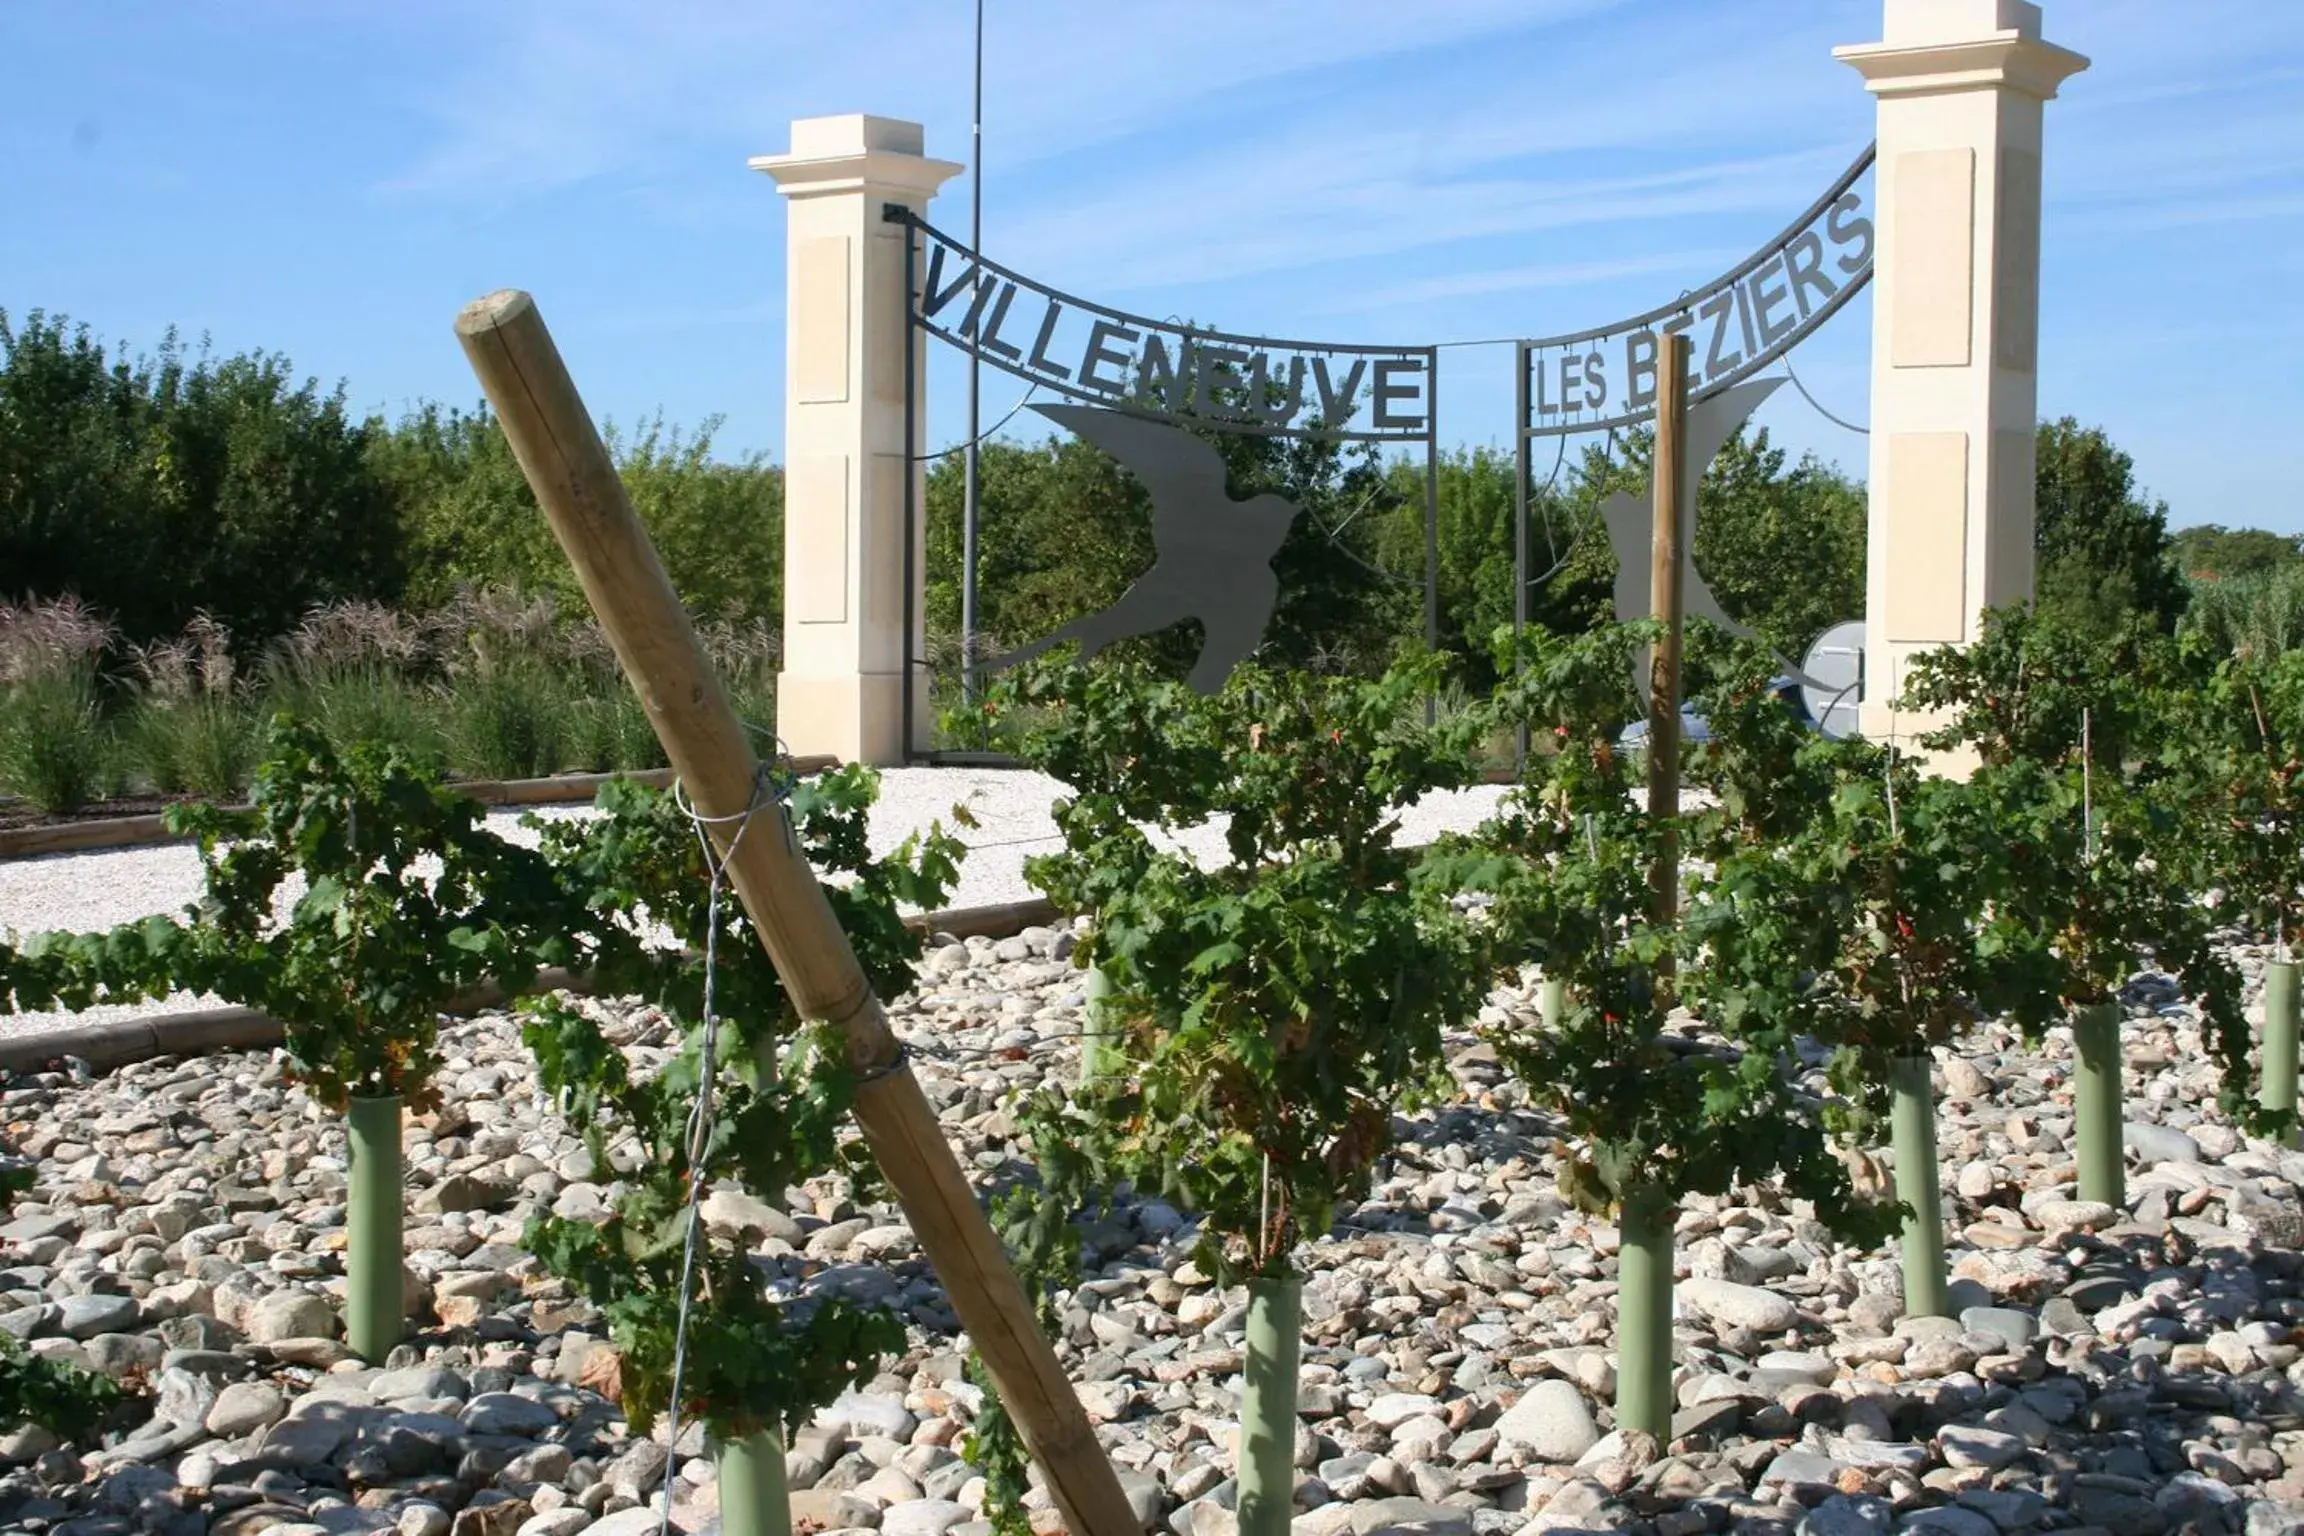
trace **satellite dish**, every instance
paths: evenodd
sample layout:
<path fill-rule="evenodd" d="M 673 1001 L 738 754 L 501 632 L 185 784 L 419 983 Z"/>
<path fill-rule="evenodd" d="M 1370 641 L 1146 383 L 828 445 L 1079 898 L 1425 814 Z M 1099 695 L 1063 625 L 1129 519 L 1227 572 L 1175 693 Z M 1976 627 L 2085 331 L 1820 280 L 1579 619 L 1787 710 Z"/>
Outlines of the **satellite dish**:
<path fill-rule="evenodd" d="M 1812 645 L 1803 660 L 1802 701 L 1821 732 L 1832 739 L 1844 739 L 1856 734 L 1862 688 L 1865 629 L 1863 621 L 1845 621 L 1826 630 Z"/>

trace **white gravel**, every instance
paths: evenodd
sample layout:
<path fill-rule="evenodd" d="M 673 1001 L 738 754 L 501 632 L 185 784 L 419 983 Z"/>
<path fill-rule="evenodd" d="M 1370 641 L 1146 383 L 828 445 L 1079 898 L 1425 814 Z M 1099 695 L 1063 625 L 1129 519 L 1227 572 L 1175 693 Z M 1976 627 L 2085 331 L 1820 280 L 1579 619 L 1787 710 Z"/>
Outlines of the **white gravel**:
<path fill-rule="evenodd" d="M 949 906 L 971 907 L 1018 901 L 1037 895 L 1022 876 L 1025 859 L 1060 848 L 1048 809 L 1063 787 L 1045 775 L 1016 769 L 912 768 L 885 770 L 872 819 L 872 847 L 882 853 L 939 819 L 951 826 L 953 806 L 964 805 L 977 824 L 960 835 L 971 846 Z M 198 897 L 201 883 L 198 855 L 188 844 L 56 855 L 0 862 L 0 932 L 20 935 L 46 929 L 97 930 L 155 914 L 178 913 Z M 1419 843 L 1451 830 L 1469 830 L 1494 811 L 1504 788 L 1488 786 L 1433 797 L 1403 815 L 1403 837 Z M 72 1025 L 184 1009 L 201 1000 L 184 995 L 151 1005 L 95 1007 L 80 1013 L 0 1014 L 0 1035 L 39 1033 Z M 491 826 L 521 837 L 524 817 L 555 819 L 591 815 L 589 807 L 549 807 L 492 814 Z M 1221 857 L 1223 828 L 1211 823 L 1178 841 L 1200 857 Z"/>

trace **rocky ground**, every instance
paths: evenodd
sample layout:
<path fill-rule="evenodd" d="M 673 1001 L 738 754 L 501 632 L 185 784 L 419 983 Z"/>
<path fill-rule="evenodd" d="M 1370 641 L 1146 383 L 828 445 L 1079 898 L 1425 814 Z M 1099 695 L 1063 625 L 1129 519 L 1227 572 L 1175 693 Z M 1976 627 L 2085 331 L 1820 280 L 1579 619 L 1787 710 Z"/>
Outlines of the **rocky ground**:
<path fill-rule="evenodd" d="M 2213 1079 L 2192 1015 L 2150 977 L 2131 990 L 2129 1210 L 2073 1199 L 2067 1041 L 2036 1050 L 1989 1030 L 1938 1063 L 1958 1319 L 1903 1318 L 1894 1259 L 1842 1249 L 1797 1206 L 1758 1197 L 1689 1201 L 1680 1223 L 1678 1412 L 1669 1444 L 1610 1432 L 1616 1233 L 1561 1201 L 1547 1124 L 1469 1036 L 1455 1046 L 1462 1101 L 1401 1125 L 1373 1199 L 1307 1251 L 1298 1536 L 1511 1536 L 1561 1528 L 1961 1536 L 2084 1528 L 2123 1535 L 2304 1530 L 2303 1155 L 2244 1140 L 2213 1113 Z M 608 1397 L 610 1357 L 591 1320 L 518 1247 L 528 1214 L 596 1210 L 608 1189 L 537 1095 L 510 1020 L 494 1015 L 448 1032 L 447 1111 L 410 1128 L 409 1256 L 417 1330 L 383 1370 L 359 1366 L 339 1342 L 344 1136 L 265 1056 L 235 1055 L 18 1079 L 0 1089 L 0 1123 L 41 1165 L 41 1184 L 0 1228 L 0 1329 L 148 1390 L 151 1417 L 88 1451 L 24 1430 L 0 1439 L 0 1529 L 64 1533 L 401 1531 L 408 1536 L 631 1536 L 655 1529 L 670 1458 L 675 1526 L 708 1529 L 717 1503 L 702 1444 L 637 1442 Z M 882 1298 L 910 1319 L 910 1352 L 791 1447 L 794 1513 L 803 1530 L 978 1536 L 982 1484 L 956 1449 L 977 1399 L 962 1378 L 952 1316 L 898 1214 L 827 1187 L 795 1192 L 788 1215 L 728 1190 L 709 1209 L 787 1272 Z M 1244 1308 L 1189 1263 L 1193 1235 L 1178 1211 L 1147 1202 L 1089 1233 L 1095 1263 L 1064 1315 L 1062 1352 L 1150 1530 L 1228 1536 Z M 963 1160 L 988 1173 L 1012 1161 L 1007 1095 L 1072 1069 L 1082 998 L 1066 932 L 936 950 L 896 1021 Z M 637 1011 L 618 1030 L 638 1058 L 660 1058 L 669 1034 Z"/>

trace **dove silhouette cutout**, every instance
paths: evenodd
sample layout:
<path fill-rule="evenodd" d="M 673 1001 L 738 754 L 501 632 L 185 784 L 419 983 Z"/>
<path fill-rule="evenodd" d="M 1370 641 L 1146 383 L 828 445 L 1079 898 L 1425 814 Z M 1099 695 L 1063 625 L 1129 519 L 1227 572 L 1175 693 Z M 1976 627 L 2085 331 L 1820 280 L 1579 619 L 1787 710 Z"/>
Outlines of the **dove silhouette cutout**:
<path fill-rule="evenodd" d="M 1694 534 L 1697 516 L 1697 485 L 1712 459 L 1784 380 L 1772 377 L 1739 383 L 1688 407 L 1687 423 L 1689 473 L 1684 480 L 1679 516 L 1683 557 L 1683 615 L 1703 618 L 1742 638 L 1753 638 L 1755 631 L 1726 613 L 1694 564 Z M 1602 520 L 1618 566 L 1614 592 L 1615 615 L 1620 623 L 1650 618 L 1650 589 L 1654 528 L 1651 482 L 1639 497 L 1617 490 L 1602 503 Z M 1634 679 L 1640 698 L 1649 692 L 1650 656 L 1645 648 L 1633 658 Z M 1803 670 L 1785 661 L 1786 672 L 1796 680 L 1807 681 Z"/>
<path fill-rule="evenodd" d="M 1187 681 L 1203 695 L 1216 693 L 1232 669 L 1256 649 L 1278 600 L 1279 581 L 1271 565 L 1300 509 L 1273 493 L 1236 500 L 1228 493 L 1224 463 L 1216 448 L 1176 427 L 1120 411 L 1076 404 L 1040 404 L 1033 409 L 1108 453 L 1141 482 L 1151 496 L 1155 562 L 1113 604 L 989 662 L 993 671 L 1013 666 L 1064 642 L 1076 642 L 1083 663 L 1117 640 L 1155 633 L 1190 618 L 1201 621 L 1205 640 Z"/>

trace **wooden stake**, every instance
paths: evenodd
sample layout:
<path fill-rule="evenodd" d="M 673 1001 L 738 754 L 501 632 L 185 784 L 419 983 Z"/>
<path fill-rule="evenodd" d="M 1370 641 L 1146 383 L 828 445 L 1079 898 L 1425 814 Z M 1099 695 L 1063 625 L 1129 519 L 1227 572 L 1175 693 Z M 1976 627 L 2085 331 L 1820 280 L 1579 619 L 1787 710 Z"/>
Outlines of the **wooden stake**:
<path fill-rule="evenodd" d="M 1075 1536 L 1138 1536 L 1134 1512 L 959 1165 L 777 803 L 769 800 L 729 862 L 730 878 L 800 1014 L 841 1028 L 860 1079 L 853 1109 L 889 1182 Z M 756 761 L 534 303 L 526 293 L 506 289 L 473 302 L 457 318 L 458 337 L 528 479 L 698 813 L 709 818 L 739 818 L 754 801 Z M 722 819 L 710 829 L 725 854 L 738 822 Z"/>
<path fill-rule="evenodd" d="M 1687 365 L 1690 342 L 1684 333 L 1667 332 L 1660 337 L 1655 433 L 1652 456 L 1653 528 L 1650 609 L 1666 630 L 1654 653 L 1650 673 L 1648 756 L 1648 809 L 1652 818 L 1675 818 L 1679 807 L 1680 699 L 1685 554 L 1681 510 L 1686 474 Z M 1653 917 L 1660 926 L 1676 919 L 1679 893 L 1677 834 L 1667 830 L 1660 835 L 1651 877 Z M 1659 968 L 1659 983 L 1669 985 L 1669 956 Z"/>
<path fill-rule="evenodd" d="M 1680 698 L 1684 558 L 1680 509 L 1684 472 L 1688 338 L 1668 331 L 1661 338 L 1652 467 L 1653 512 L 1651 611 L 1665 629 L 1651 659 L 1648 728 L 1648 811 L 1659 824 L 1677 815 L 1679 798 Z M 1621 1245 L 1618 1327 L 1617 1424 L 1665 1439 L 1670 1435 L 1673 1259 L 1676 1207 L 1668 1191 L 1646 1183 L 1623 1192 L 1619 1207 Z M 1677 836 L 1667 827 L 1659 831 L 1651 874 L 1652 918 L 1662 928 L 1677 918 L 1679 883 Z M 1657 962 L 1655 979 L 1660 1005 L 1668 1005 L 1674 970 L 1669 948 Z"/>

